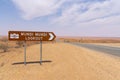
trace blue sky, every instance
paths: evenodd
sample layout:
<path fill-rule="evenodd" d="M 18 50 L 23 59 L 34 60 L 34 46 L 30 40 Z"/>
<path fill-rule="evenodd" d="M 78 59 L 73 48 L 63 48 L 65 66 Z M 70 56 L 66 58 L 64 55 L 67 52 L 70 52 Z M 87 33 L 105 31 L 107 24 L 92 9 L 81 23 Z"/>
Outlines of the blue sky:
<path fill-rule="evenodd" d="M 29 31 L 51 31 L 55 33 L 56 35 L 61 36 L 88 36 L 107 37 L 120 37 L 120 0 L 0 0 L 0 35 L 7 35 L 9 30 Z"/>

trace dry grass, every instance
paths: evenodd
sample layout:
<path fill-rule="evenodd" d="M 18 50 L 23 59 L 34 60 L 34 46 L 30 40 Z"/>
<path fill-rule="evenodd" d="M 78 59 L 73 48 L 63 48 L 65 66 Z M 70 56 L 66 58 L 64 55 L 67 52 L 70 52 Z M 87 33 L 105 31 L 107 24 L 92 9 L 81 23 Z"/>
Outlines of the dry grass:
<path fill-rule="evenodd" d="M 59 38 L 60 41 L 65 42 L 74 42 L 87 43 L 120 43 L 120 38 L 109 38 L 95 37 L 80 37 L 82 38 L 78 37 L 62 37 L 64 38 Z"/>

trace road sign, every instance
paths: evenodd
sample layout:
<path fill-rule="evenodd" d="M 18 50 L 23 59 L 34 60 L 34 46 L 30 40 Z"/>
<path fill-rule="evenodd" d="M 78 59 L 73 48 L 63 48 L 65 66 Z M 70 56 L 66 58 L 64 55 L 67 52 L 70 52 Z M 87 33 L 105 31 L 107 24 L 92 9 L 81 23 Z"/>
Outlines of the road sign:
<path fill-rule="evenodd" d="M 11 41 L 25 41 L 24 48 L 24 63 L 26 66 L 26 41 L 40 41 L 40 64 L 42 64 L 42 41 L 53 41 L 56 37 L 54 33 L 52 32 L 40 32 L 26 31 L 9 31 L 8 34 L 8 39 Z"/>
<path fill-rule="evenodd" d="M 26 31 L 9 31 L 8 34 L 8 39 L 11 41 L 53 41 L 56 37 L 54 33 L 52 32 L 40 32 Z"/>

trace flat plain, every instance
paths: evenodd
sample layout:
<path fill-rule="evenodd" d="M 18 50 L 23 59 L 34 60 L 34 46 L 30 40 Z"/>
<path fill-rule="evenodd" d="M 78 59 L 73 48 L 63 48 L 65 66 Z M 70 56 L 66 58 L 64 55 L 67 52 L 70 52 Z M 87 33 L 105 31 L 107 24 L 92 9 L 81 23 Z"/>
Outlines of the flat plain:
<path fill-rule="evenodd" d="M 0 53 L 0 80 L 120 80 L 120 59 L 119 57 L 111 56 L 110 54 L 110 56 L 104 53 L 95 51 L 81 47 L 80 47 L 66 43 L 61 42 L 57 43 L 49 43 L 43 44 L 43 63 L 41 66 L 39 62 L 40 56 L 40 44 L 37 44 L 27 47 L 27 62 L 28 62 L 26 66 L 23 64 L 24 58 L 24 48 L 12 49 L 9 51 L 5 53 Z"/>

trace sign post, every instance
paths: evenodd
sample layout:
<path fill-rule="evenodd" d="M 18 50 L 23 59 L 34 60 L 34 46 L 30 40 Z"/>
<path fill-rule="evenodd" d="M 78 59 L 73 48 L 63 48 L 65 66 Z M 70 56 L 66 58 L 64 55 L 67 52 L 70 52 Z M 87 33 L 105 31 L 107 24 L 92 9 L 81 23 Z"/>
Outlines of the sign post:
<path fill-rule="evenodd" d="M 24 43 L 24 65 L 26 65 L 26 40 Z"/>
<path fill-rule="evenodd" d="M 54 33 L 52 32 L 40 32 L 26 31 L 9 31 L 8 34 L 8 39 L 11 41 L 24 41 L 24 65 L 26 65 L 26 41 L 40 41 L 40 64 L 42 64 L 42 41 L 53 41 L 56 37 Z"/>
<path fill-rule="evenodd" d="M 42 39 L 40 42 L 40 63 L 42 66 Z"/>

